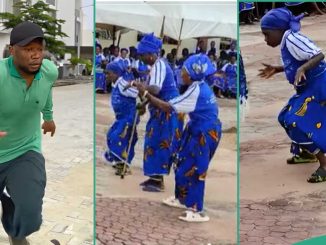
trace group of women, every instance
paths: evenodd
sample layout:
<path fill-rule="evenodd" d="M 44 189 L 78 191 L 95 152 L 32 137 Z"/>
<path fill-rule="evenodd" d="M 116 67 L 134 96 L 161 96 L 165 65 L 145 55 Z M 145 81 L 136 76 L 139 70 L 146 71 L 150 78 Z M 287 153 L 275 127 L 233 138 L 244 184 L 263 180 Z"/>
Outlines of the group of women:
<path fill-rule="evenodd" d="M 108 80 L 113 83 L 112 99 L 111 103 L 115 113 L 116 120 L 107 134 L 107 143 L 108 149 L 105 154 L 105 160 L 113 162 L 117 170 L 117 174 L 127 174 L 130 165 L 134 155 L 134 148 L 137 141 L 136 125 L 139 121 L 140 112 L 147 102 L 150 115 L 146 127 L 143 157 L 143 172 L 149 178 L 140 184 L 144 191 L 155 192 L 160 192 L 164 190 L 164 177 L 174 168 L 175 180 L 175 192 L 173 196 L 162 201 L 167 205 L 175 207 L 185 208 L 187 210 L 179 218 L 185 221 L 194 222 L 208 221 L 209 217 L 204 212 L 204 195 L 205 181 L 209 164 L 218 146 L 221 136 L 221 124 L 218 118 L 218 108 L 216 98 L 207 82 L 207 77 L 213 73 L 215 69 L 207 55 L 203 54 L 192 55 L 184 62 L 181 74 L 183 82 L 189 88 L 180 96 L 172 70 L 165 60 L 160 58 L 159 55 L 163 42 L 152 34 L 147 34 L 142 39 L 137 47 L 137 51 L 143 62 L 151 67 L 150 76 L 148 83 L 137 81 L 128 82 L 124 77 L 127 71 L 125 64 L 119 61 L 110 63 L 106 68 L 108 75 Z M 184 127 L 184 114 L 189 114 L 189 120 Z M 137 100 L 143 101 L 137 104 Z"/>

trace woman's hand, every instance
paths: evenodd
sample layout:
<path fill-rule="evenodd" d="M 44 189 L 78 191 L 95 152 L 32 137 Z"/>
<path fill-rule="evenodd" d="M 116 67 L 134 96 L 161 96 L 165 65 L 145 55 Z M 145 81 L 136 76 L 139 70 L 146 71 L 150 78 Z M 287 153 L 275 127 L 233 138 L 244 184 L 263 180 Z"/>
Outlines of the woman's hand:
<path fill-rule="evenodd" d="M 146 87 L 143 83 L 138 81 L 134 81 L 132 85 L 136 87 L 139 92 L 139 93 L 142 97 L 145 91 L 146 91 Z"/>
<path fill-rule="evenodd" d="M 265 67 L 266 68 L 260 69 L 259 70 L 260 73 L 258 75 L 263 78 L 267 79 L 271 77 L 275 74 L 279 72 L 278 71 L 277 67 L 273 66 L 268 64 L 262 63 Z"/>
<path fill-rule="evenodd" d="M 306 70 L 302 67 L 299 67 L 296 73 L 294 84 L 294 86 L 297 86 L 295 87 L 302 85 L 304 85 L 304 81 L 303 83 L 302 81 L 306 80 L 305 71 Z"/>

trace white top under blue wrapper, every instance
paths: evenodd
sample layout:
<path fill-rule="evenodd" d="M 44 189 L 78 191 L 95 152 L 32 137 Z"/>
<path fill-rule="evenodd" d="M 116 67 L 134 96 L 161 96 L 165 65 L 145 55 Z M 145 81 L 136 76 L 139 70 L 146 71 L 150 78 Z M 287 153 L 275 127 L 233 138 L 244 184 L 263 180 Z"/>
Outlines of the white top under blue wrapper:
<path fill-rule="evenodd" d="M 101 52 L 99 55 L 98 53 L 95 57 L 95 61 L 96 71 L 99 72 L 103 72 L 103 69 L 101 68 L 102 62 L 103 60 L 104 62 L 105 58 L 103 54 Z"/>
<path fill-rule="evenodd" d="M 165 59 L 157 59 L 153 65 L 151 69 L 150 74 L 149 85 L 151 85 L 155 86 L 159 88 L 159 92 L 158 97 L 159 98 L 165 101 L 167 101 L 179 95 L 177 88 L 176 87 L 176 83 L 174 78 L 174 74 L 171 68 L 164 60 Z"/>
<path fill-rule="evenodd" d="M 114 59 L 114 61 L 118 61 L 121 60 L 125 63 L 127 67 L 130 67 L 131 65 L 130 59 L 128 58 L 127 58 L 118 57 Z"/>
<path fill-rule="evenodd" d="M 138 94 L 138 90 L 132 87 L 129 88 L 124 91 L 125 85 L 126 87 L 129 83 L 126 81 L 121 77 L 111 86 L 113 87 L 111 99 L 111 103 L 117 120 L 124 119 L 128 120 L 131 122 L 133 122 L 136 111 L 136 98 Z"/>
<path fill-rule="evenodd" d="M 128 82 L 121 77 L 120 77 L 113 86 L 114 87 L 116 87 L 117 86 L 121 95 L 128 97 L 135 98 L 137 98 L 138 94 L 138 90 L 136 88 L 132 87 L 129 88 L 125 90 L 125 88 L 128 84 L 129 86 L 129 82 Z"/>
<path fill-rule="evenodd" d="M 231 70 L 236 72 L 237 70 L 237 64 L 234 64 L 228 63 L 224 65 L 221 69 L 223 72 L 227 72 L 231 71 Z"/>
<path fill-rule="evenodd" d="M 292 85 L 295 80 L 295 76 L 298 69 L 300 67 L 309 60 L 321 53 L 321 49 L 316 46 L 310 39 L 299 32 L 293 32 L 289 30 L 284 33 L 284 35 L 281 44 L 281 48 L 282 60 L 284 68 L 285 73 L 288 80 Z M 309 70 L 305 73 L 307 80 L 310 80 L 317 76 L 321 74 L 326 71 L 326 66 L 325 61 L 321 61 L 317 66 Z"/>
<path fill-rule="evenodd" d="M 150 72 L 150 78 L 149 85 L 154 85 L 158 87 L 160 89 L 162 88 L 164 80 L 166 77 L 166 65 L 162 59 L 158 59 L 154 64 L 153 67 Z"/>
<path fill-rule="evenodd" d="M 200 93 L 200 89 L 198 83 L 199 82 L 194 82 L 187 90 L 185 93 L 169 101 L 169 102 L 177 112 L 188 113 L 192 112 L 195 110 L 197 101 Z"/>
<path fill-rule="evenodd" d="M 169 101 L 169 104 L 173 107 L 176 112 L 181 113 L 189 113 L 190 120 L 202 123 L 208 122 L 206 121 L 216 122 L 218 117 L 218 109 L 215 96 L 210 88 L 205 81 L 199 81 L 201 82 L 196 81 L 189 87 L 185 93 Z"/>
<path fill-rule="evenodd" d="M 321 52 L 321 49 L 314 44 L 310 39 L 299 32 L 295 33 L 290 30 L 289 30 L 285 32 L 285 33 L 282 40 L 281 47 L 285 45 L 288 50 L 295 59 L 299 61 L 307 61 Z"/>

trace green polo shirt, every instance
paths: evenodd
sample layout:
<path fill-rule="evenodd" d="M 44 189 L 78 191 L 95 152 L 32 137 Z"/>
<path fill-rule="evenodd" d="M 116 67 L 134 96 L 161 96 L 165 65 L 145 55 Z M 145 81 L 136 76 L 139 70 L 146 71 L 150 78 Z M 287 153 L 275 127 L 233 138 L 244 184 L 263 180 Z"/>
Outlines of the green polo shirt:
<path fill-rule="evenodd" d="M 52 103 L 52 87 L 58 75 L 58 71 L 54 63 L 48 60 L 44 59 L 40 69 L 29 88 L 27 88 L 26 81 L 20 76 L 13 63 L 13 58 L 9 57 L 0 61 L 0 131 L 4 131 L 8 134 L 0 139 L 0 164 L 16 158 L 30 150 L 33 150 L 41 153 L 41 112 L 45 121 L 49 121 L 53 120 Z"/>

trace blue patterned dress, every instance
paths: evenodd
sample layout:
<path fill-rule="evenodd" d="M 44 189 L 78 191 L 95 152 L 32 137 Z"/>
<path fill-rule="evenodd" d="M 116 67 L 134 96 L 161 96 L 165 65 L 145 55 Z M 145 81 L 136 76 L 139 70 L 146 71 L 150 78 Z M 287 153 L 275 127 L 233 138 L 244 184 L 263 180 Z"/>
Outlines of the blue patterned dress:
<path fill-rule="evenodd" d="M 146 126 L 146 132 L 144 146 L 144 164 L 143 168 L 145 176 L 162 175 L 169 174 L 172 157 L 175 152 L 175 148 L 173 143 L 175 140 L 175 134 L 177 127 L 177 114 L 174 112 L 166 113 L 159 109 L 151 105 L 149 105 L 150 118 Z M 149 85 L 154 85 L 158 87 L 160 91 L 157 97 L 162 100 L 168 101 L 179 95 L 178 91 L 176 87 L 176 83 L 174 79 L 174 75 L 169 65 L 162 59 L 157 59 L 151 70 Z"/>
<path fill-rule="evenodd" d="M 243 55 L 239 54 L 239 88 L 240 103 L 241 103 L 245 100 L 247 100 L 248 96 L 248 90 L 246 76 L 245 72 L 244 67 L 242 56 Z"/>
<path fill-rule="evenodd" d="M 137 141 L 137 131 L 135 131 L 134 136 L 131 142 L 131 147 L 129 144 L 132 132 L 132 129 L 136 114 L 136 98 L 139 92 L 134 88 L 130 88 L 124 91 L 124 87 L 129 83 L 121 76 L 113 85 L 112 95 L 111 99 L 111 103 L 115 114 L 115 121 L 107 133 L 107 144 L 108 150 L 105 155 L 108 161 L 121 161 L 121 159 L 126 160 L 130 164 L 134 156 L 134 148 Z M 130 146 L 129 155 L 128 157 L 128 149 Z M 137 125 L 139 121 L 139 118 L 137 118 Z"/>
<path fill-rule="evenodd" d="M 291 153 L 295 154 L 299 154 L 299 146 L 300 146 L 315 154 L 321 151 L 326 152 L 326 95 L 326 65 L 325 61 L 321 61 L 317 66 L 305 72 L 306 79 L 302 85 L 296 87 L 296 94 L 291 97 L 287 104 L 280 113 L 278 119 L 280 123 L 292 141 Z M 281 45 L 281 52 L 286 76 L 290 84 L 294 84 L 297 69 L 309 60 L 320 53 L 321 51 L 311 40 L 299 32 L 295 33 L 289 30 L 285 32 Z"/>
<path fill-rule="evenodd" d="M 106 78 L 103 70 L 101 66 L 102 65 L 102 61 L 106 59 L 105 58 L 102 53 L 95 56 L 95 67 L 96 65 L 95 74 L 95 85 L 96 91 L 100 90 L 105 92 L 106 90 Z"/>
<path fill-rule="evenodd" d="M 221 69 L 225 72 L 226 76 L 226 89 L 232 93 L 234 95 L 238 94 L 237 93 L 237 65 L 235 64 L 228 63 Z"/>
<path fill-rule="evenodd" d="M 189 113 L 189 121 L 182 135 L 181 146 L 179 153 L 179 161 L 175 173 L 175 197 L 183 204 L 198 211 L 202 211 L 204 198 L 205 180 L 209 164 L 218 146 L 221 135 L 221 124 L 218 118 L 218 108 L 215 96 L 206 81 L 197 81 L 192 84 L 184 94 L 170 101 L 169 102 L 176 112 Z"/>

